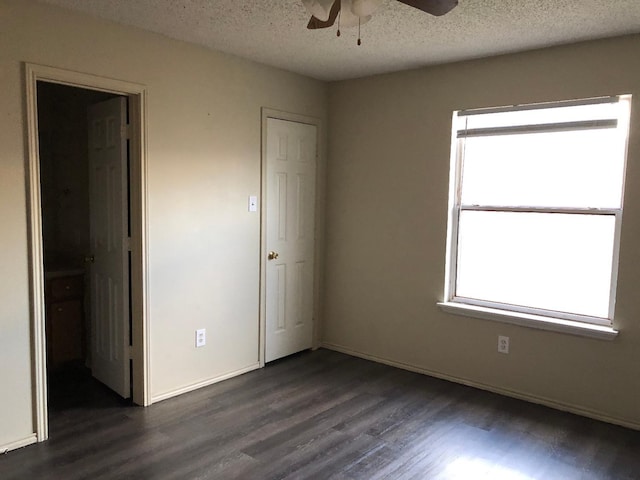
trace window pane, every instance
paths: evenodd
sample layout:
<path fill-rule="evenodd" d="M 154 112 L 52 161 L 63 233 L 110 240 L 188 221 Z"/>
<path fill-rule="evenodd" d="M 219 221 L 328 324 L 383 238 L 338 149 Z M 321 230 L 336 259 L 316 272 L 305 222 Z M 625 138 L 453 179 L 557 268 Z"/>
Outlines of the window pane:
<path fill-rule="evenodd" d="M 462 204 L 471 205 L 493 205 L 555 207 L 621 208 L 625 142 L 617 128 L 606 129 L 480 137 L 471 137 L 464 140 Z"/>
<path fill-rule="evenodd" d="M 566 107 L 546 108 L 494 113 L 463 116 L 464 121 L 461 128 L 470 129 L 493 127 L 528 125 L 534 125 L 566 122 L 615 119 L 619 117 L 621 110 L 621 102 L 608 103 Z"/>
<path fill-rule="evenodd" d="M 460 215 L 458 246 L 458 262 L 456 296 L 598 317 L 607 318 L 608 314 L 615 221 L 614 215 L 599 215 L 462 211 Z"/>

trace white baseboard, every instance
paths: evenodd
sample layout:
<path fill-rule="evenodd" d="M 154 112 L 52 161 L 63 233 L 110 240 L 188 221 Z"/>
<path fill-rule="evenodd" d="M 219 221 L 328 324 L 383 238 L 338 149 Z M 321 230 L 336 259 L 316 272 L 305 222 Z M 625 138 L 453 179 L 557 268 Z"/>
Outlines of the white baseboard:
<path fill-rule="evenodd" d="M 37 435 L 34 433 L 22 439 L 2 445 L 0 445 L 0 454 L 3 454 L 9 451 L 17 449 L 33 444 L 37 442 Z"/>
<path fill-rule="evenodd" d="M 248 372 L 260 368 L 260 363 L 256 363 L 249 366 L 226 374 L 208 379 L 192 384 L 187 385 L 171 391 L 157 395 L 151 397 L 151 403 L 154 403 L 168 399 L 179 395 L 205 387 L 219 382 Z"/>
<path fill-rule="evenodd" d="M 556 401 L 552 399 L 533 395 L 477 382 L 468 379 L 457 377 L 423 368 L 415 365 L 407 364 L 357 351 L 344 346 L 323 342 L 321 347 L 364 359 L 437 378 L 464 385 L 529 402 L 542 405 L 559 410 L 636 430 L 640 430 L 640 423 L 630 420 L 611 416 L 604 413 L 593 410 L 580 406 Z"/>

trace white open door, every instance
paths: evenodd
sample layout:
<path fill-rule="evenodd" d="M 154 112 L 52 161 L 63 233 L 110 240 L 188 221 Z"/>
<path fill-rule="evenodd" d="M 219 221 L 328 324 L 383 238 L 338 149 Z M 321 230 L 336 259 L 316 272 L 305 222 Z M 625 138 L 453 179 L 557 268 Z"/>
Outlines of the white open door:
<path fill-rule="evenodd" d="M 128 398 L 130 393 L 129 332 L 129 269 L 128 246 L 128 189 L 126 99 L 119 97 L 91 106 L 88 113 L 89 131 L 90 206 L 90 238 L 93 260 L 90 267 L 91 303 L 91 366 L 93 376 L 123 397 Z"/>
<path fill-rule="evenodd" d="M 316 166 L 316 126 L 269 118 L 267 122 L 266 162 L 266 246 L 267 250 L 265 300 L 266 308 L 265 361 L 268 362 L 312 347 L 313 325 L 313 308 L 315 204 Z"/>

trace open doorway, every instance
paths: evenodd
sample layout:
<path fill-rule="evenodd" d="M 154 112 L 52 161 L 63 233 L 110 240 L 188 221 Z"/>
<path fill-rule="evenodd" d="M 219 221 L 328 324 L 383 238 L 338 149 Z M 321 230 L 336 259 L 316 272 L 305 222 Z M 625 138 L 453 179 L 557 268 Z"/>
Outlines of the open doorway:
<path fill-rule="evenodd" d="M 29 233 L 34 390 L 34 417 L 38 442 L 49 438 L 47 376 L 64 366 L 74 365 L 81 369 L 90 368 L 91 374 L 120 395 L 143 407 L 150 404 L 148 345 L 147 289 L 146 114 L 146 86 L 138 84 L 45 66 L 25 64 L 28 158 Z M 88 148 L 88 175 L 73 151 L 82 152 Z M 116 250 L 121 252 L 119 261 L 114 261 L 112 254 Z M 125 290 L 113 286 L 117 276 Z M 88 207 L 89 249 L 86 249 Z M 62 328 L 56 330 L 51 323 L 61 321 Z M 39 116 L 39 106 L 51 110 Z M 111 154 L 115 151 L 121 152 L 118 160 Z M 111 341 L 115 338 L 122 339 L 117 346 Z M 121 319 L 120 326 L 114 324 L 112 319 Z M 95 210 L 94 204 L 104 206 Z M 54 188 L 46 191 L 46 184 Z M 87 206 L 87 182 L 89 198 Z"/>
<path fill-rule="evenodd" d="M 38 135 L 40 170 L 43 251 L 45 282 L 45 323 L 47 367 L 48 406 L 50 416 L 80 406 L 117 405 L 121 398 L 127 400 L 131 397 L 129 347 L 131 339 L 130 290 L 130 260 L 128 251 L 123 251 L 123 260 L 111 258 L 105 260 L 121 263 L 122 277 L 127 285 L 111 282 L 111 290 L 118 286 L 126 298 L 118 298 L 124 322 L 121 343 L 126 344 L 126 358 L 117 358 L 125 385 L 114 385 L 100 373 L 98 342 L 108 340 L 100 332 L 114 333 L 120 322 L 102 325 L 111 321 L 107 312 L 99 311 L 113 307 L 100 299 L 95 280 L 95 254 L 96 218 L 116 216 L 115 221 L 126 227 L 118 229 L 121 242 L 127 242 L 130 235 L 129 188 L 129 145 L 125 137 L 121 153 L 123 173 L 122 183 L 123 209 L 114 210 L 111 205 L 98 205 L 107 199 L 98 198 L 94 190 L 105 191 L 114 178 L 100 178 L 106 185 L 97 185 L 91 174 L 96 158 L 89 138 L 94 136 L 89 116 L 96 109 L 113 103 L 123 105 L 123 117 L 127 117 L 127 97 L 105 92 L 40 81 L 37 85 Z M 101 214 L 109 208 L 108 215 Z"/>

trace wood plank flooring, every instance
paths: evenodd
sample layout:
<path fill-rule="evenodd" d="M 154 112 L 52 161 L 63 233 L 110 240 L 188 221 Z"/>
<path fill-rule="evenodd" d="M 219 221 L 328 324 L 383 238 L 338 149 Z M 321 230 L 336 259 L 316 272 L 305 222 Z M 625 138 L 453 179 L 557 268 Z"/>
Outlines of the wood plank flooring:
<path fill-rule="evenodd" d="M 480 479 L 503 480 L 640 479 L 640 432 L 633 431 L 325 350 L 295 355 L 258 370 L 143 409 L 125 404 L 103 387 L 85 379 L 74 384 L 81 397 L 60 395 L 53 390 L 49 441 L 0 455 L 0 479 L 319 479 Z"/>

